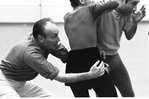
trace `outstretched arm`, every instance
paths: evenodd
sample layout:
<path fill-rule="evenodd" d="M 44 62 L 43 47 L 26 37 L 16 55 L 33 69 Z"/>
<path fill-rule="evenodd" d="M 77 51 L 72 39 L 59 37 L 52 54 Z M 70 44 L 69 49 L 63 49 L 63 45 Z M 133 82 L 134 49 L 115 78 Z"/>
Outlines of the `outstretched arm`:
<path fill-rule="evenodd" d="M 98 61 L 91 67 L 89 72 L 77 73 L 67 73 L 69 74 L 58 73 L 58 74 L 54 79 L 60 82 L 69 83 L 76 82 L 84 80 L 87 80 L 99 77 L 103 75 L 105 71 L 104 63 L 102 61 L 99 66 L 97 66 L 99 63 L 99 61 Z"/>

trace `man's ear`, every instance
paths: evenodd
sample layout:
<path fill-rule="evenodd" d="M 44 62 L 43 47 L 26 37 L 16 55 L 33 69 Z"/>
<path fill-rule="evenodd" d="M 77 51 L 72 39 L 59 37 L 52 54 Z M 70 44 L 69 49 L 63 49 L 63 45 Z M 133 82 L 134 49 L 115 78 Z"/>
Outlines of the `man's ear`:
<path fill-rule="evenodd" d="M 124 3 L 127 3 L 128 0 L 120 0 Z"/>
<path fill-rule="evenodd" d="M 116 0 L 120 3 L 118 4 L 126 4 L 126 0 Z"/>
<path fill-rule="evenodd" d="M 40 35 L 38 35 L 38 39 L 40 43 L 43 43 L 44 41 L 44 37 Z"/>
<path fill-rule="evenodd" d="M 83 0 L 79 0 L 81 4 L 84 4 L 86 2 Z"/>

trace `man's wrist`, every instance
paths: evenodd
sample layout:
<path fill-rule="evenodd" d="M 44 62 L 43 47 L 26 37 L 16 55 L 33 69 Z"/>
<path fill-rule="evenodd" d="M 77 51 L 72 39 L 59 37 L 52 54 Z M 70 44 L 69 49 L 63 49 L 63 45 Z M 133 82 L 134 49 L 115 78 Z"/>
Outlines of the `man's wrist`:
<path fill-rule="evenodd" d="M 89 80 L 93 78 L 93 76 L 91 72 L 87 72 L 86 75 L 87 80 Z"/>
<path fill-rule="evenodd" d="M 138 25 L 138 21 L 133 20 L 132 22 L 134 25 Z"/>

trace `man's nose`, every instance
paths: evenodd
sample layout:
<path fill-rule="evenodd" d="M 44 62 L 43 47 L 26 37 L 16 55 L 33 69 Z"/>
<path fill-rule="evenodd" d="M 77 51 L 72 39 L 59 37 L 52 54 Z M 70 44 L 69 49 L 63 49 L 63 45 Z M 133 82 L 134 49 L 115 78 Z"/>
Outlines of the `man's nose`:
<path fill-rule="evenodd" d="M 58 42 L 60 42 L 60 38 L 58 36 L 57 41 Z"/>
<path fill-rule="evenodd" d="M 133 7 L 133 11 L 137 11 L 137 7 L 135 7 L 137 6 Z"/>

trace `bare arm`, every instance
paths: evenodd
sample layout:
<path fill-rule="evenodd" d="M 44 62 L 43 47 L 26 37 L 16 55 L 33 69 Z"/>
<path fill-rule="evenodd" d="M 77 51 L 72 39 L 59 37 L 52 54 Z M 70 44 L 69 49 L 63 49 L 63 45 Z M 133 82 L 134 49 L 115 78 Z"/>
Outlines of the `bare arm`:
<path fill-rule="evenodd" d="M 97 62 L 91 67 L 89 72 L 77 73 L 69 73 L 67 74 L 59 73 L 54 79 L 60 82 L 69 83 L 76 82 L 84 80 L 87 80 L 99 77 L 103 75 L 105 70 L 104 64 L 102 61 L 98 67 L 97 64 L 99 64 L 99 61 Z"/>
<path fill-rule="evenodd" d="M 132 22 L 131 21 L 129 28 L 125 31 L 125 35 L 127 39 L 127 40 L 131 40 L 134 36 L 136 33 L 138 23 Z"/>
<path fill-rule="evenodd" d="M 134 36 L 136 32 L 138 23 L 145 17 L 145 8 L 143 5 L 140 10 L 133 14 L 132 15 L 132 20 L 129 24 L 129 26 L 125 31 L 126 38 L 129 40 L 131 40 Z"/>

